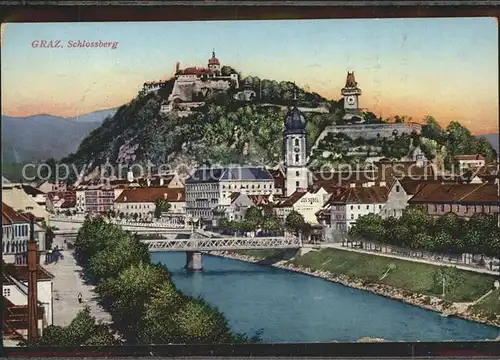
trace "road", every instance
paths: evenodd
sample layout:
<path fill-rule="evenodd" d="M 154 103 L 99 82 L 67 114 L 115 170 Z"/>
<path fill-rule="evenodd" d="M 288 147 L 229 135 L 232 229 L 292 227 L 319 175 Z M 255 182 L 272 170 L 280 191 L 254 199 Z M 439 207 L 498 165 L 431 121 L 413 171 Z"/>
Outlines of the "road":
<path fill-rule="evenodd" d="M 500 272 L 486 269 L 480 268 L 464 265 L 459 265 L 454 263 L 444 262 L 435 261 L 427 259 L 421 259 L 401 256 L 389 253 L 384 253 L 372 251 L 364 250 L 356 248 L 349 248 L 344 246 L 340 243 L 322 243 L 324 244 L 306 245 L 306 247 L 321 248 L 335 248 L 343 250 L 373 255 L 397 259 L 414 262 L 423 263 L 440 266 L 450 266 L 455 267 L 458 269 L 479 273 L 494 275 L 498 276 Z"/>
<path fill-rule="evenodd" d="M 82 267 L 78 266 L 71 250 L 63 250 L 62 253 L 65 259 L 61 259 L 56 263 L 50 264 L 43 266 L 54 275 L 54 321 L 54 325 L 65 326 L 69 325 L 77 314 L 85 305 L 89 305 L 92 314 L 96 319 L 107 323 L 111 323 L 111 317 L 96 303 L 96 295 L 93 290 L 94 286 L 85 284 L 81 276 Z M 64 238 L 57 235 L 53 244 L 55 248 L 56 244 L 60 249 L 65 249 Z M 83 303 L 79 304 L 77 300 L 78 293 L 82 294 Z"/>

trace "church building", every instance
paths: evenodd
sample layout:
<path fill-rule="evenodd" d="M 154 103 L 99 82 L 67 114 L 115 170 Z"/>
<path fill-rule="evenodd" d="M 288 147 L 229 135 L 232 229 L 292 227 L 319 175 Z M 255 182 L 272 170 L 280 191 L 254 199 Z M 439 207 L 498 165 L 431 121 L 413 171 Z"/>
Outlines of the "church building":
<path fill-rule="evenodd" d="M 285 117 L 284 124 L 284 151 L 285 181 L 285 196 L 290 196 L 298 190 L 302 189 L 305 190 L 309 188 L 309 171 L 307 165 L 307 135 L 306 128 L 307 122 L 303 113 L 298 109 L 296 95 L 294 94 L 292 105 L 289 109 Z"/>

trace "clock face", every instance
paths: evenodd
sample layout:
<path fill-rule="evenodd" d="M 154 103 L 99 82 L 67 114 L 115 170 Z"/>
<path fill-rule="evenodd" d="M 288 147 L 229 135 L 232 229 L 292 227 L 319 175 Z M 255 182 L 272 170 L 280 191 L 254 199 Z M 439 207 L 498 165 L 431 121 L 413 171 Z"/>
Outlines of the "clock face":
<path fill-rule="evenodd" d="M 300 148 L 299 147 L 295 147 L 294 149 L 295 153 L 299 153 L 300 152 Z"/>
<path fill-rule="evenodd" d="M 355 103 L 355 97 L 353 96 L 349 96 L 346 98 L 347 104 L 352 105 L 356 104 Z"/>

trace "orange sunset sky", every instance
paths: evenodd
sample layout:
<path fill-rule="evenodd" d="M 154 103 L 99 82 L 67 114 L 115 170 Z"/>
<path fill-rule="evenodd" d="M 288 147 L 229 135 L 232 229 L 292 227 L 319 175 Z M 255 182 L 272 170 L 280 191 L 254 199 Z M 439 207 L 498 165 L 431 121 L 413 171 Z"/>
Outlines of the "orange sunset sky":
<path fill-rule="evenodd" d="M 205 66 L 213 48 L 221 62 L 237 69 L 243 76 L 252 75 L 275 80 L 289 80 L 331 99 L 338 99 L 348 70 L 353 70 L 363 94 L 360 98 L 360 106 L 383 117 L 406 115 L 417 121 L 430 114 L 444 125 L 453 120 L 458 121 L 477 134 L 498 132 L 498 28 L 495 18 L 451 18 L 447 19 L 412 19 L 245 21 L 138 23 L 9 24 L 2 27 L 2 115 L 23 117 L 42 113 L 68 117 L 119 106 L 131 100 L 144 82 L 172 76 L 176 60 L 183 66 Z M 117 41 L 117 48 L 68 48 L 71 41 Z M 45 49 L 32 47 L 33 40 L 60 40 L 61 48 Z"/>

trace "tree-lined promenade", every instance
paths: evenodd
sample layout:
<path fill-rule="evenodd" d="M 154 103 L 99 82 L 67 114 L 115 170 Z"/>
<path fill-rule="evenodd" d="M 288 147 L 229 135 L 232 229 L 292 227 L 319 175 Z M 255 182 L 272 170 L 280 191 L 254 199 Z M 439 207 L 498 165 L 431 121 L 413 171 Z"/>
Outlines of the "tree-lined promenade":
<path fill-rule="evenodd" d="M 44 329 L 43 337 L 38 340 L 38 345 L 65 346 L 131 344 L 206 343 L 230 343 L 259 341 L 256 335 L 251 339 L 244 334 L 232 333 L 223 314 L 200 298 L 192 298 L 181 293 L 175 286 L 167 269 L 163 266 L 152 263 L 146 246 L 135 237 L 117 225 L 107 223 L 103 218 L 86 219 L 80 230 L 74 246 L 74 254 L 82 268 L 87 281 L 96 285 L 95 290 L 104 309 L 110 313 L 113 322 L 111 326 L 100 324 L 92 317 L 88 308 L 83 308 L 68 327 L 50 326 Z"/>
<path fill-rule="evenodd" d="M 500 229 L 497 224 L 498 219 L 496 215 L 482 214 L 474 214 L 468 221 L 452 213 L 436 218 L 432 217 L 422 207 L 412 207 L 405 210 L 402 216 L 398 219 L 391 217 L 385 219 L 376 214 L 370 214 L 363 216 L 356 220 L 356 224 L 350 229 L 349 234 L 355 238 L 411 249 L 448 254 L 458 256 L 465 253 L 469 254 L 482 255 L 492 258 L 498 258 L 500 254 Z"/>

